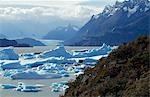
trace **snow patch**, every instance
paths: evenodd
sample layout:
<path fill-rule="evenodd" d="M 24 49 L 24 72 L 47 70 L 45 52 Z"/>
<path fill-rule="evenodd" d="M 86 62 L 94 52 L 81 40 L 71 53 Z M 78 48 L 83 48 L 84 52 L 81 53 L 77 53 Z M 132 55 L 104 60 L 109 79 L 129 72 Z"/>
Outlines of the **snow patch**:
<path fill-rule="evenodd" d="M 136 12 L 139 6 L 135 6 L 132 8 L 128 8 L 128 17 L 129 17 Z"/>

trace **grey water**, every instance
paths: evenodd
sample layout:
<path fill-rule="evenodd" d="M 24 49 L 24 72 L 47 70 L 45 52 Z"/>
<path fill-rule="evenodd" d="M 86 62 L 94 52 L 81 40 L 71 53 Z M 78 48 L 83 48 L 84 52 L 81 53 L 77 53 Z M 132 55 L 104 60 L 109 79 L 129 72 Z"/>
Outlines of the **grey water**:
<path fill-rule="evenodd" d="M 72 80 L 75 79 L 75 76 L 71 75 L 73 76 L 67 77 L 56 79 L 50 79 L 34 80 L 13 80 L 6 78 L 2 78 L 4 77 L 0 76 L 0 84 L 12 84 L 16 85 L 19 83 L 17 82 L 22 82 L 27 84 L 30 85 L 41 84 L 45 86 L 46 87 L 43 87 L 41 92 L 35 93 L 24 93 L 8 89 L 7 91 L 7 89 L 3 90 L 5 89 L 0 89 L 0 97 L 59 97 L 59 95 L 64 93 L 65 92 L 60 92 L 54 93 L 56 92 L 51 92 L 51 88 L 50 85 L 55 82 L 66 81 Z M 19 54 L 26 53 L 40 53 L 46 51 L 51 50 L 55 48 L 56 48 L 60 41 L 51 41 L 53 42 L 44 41 L 47 42 L 48 46 L 43 46 L 27 47 L 14 47 L 14 51 Z M 90 49 L 99 48 L 97 47 L 89 47 L 85 46 L 87 47 L 81 46 L 65 46 L 66 50 L 71 50 L 69 51 L 76 50 L 81 50 Z M 1 46 L 0 49 L 3 49 Z"/>

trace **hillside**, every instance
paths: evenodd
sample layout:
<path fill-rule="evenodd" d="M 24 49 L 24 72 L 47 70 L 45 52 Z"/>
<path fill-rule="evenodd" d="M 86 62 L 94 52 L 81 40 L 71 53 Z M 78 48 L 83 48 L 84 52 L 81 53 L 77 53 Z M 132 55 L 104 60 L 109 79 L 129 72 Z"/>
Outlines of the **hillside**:
<path fill-rule="evenodd" d="M 90 68 L 85 71 L 84 74 L 78 76 L 75 81 L 68 83 L 69 87 L 66 91 L 64 96 L 60 96 L 63 97 L 149 97 L 149 72 L 150 74 L 149 65 L 149 58 L 150 60 L 149 53 L 149 42 L 150 38 L 146 36 L 143 36 L 134 41 L 127 44 L 122 44 L 124 45 L 119 46 L 119 48 L 111 52 L 108 57 L 104 58 L 102 58 L 99 60 L 94 68 Z"/>
<path fill-rule="evenodd" d="M 118 0 L 114 5 L 110 5 L 106 6 L 102 12 L 96 15 L 93 15 L 89 21 L 82 27 L 72 39 L 65 41 L 65 45 L 76 45 L 74 46 L 80 45 L 85 46 L 94 45 L 101 45 L 104 43 L 108 44 L 109 45 L 119 45 L 123 43 L 131 41 L 135 39 L 139 36 L 148 34 L 150 30 L 149 24 L 150 10 L 150 1 L 148 0 L 126 0 L 122 2 L 118 2 Z"/>
<path fill-rule="evenodd" d="M 15 40 L 1 39 L 0 40 L 0 47 L 7 47 L 11 46 L 16 47 L 30 47 L 30 45 L 28 44 L 23 43 L 19 43 Z"/>

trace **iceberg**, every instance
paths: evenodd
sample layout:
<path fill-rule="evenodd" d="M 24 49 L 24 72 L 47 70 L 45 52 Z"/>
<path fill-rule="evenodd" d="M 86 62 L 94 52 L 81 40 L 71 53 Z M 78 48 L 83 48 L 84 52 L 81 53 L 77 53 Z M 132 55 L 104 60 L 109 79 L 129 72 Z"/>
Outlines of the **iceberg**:
<path fill-rule="evenodd" d="M 11 84 L 2 84 L 1 83 L 0 88 L 5 89 L 12 89 L 16 88 L 16 86 Z"/>
<path fill-rule="evenodd" d="M 12 47 L 7 47 L 9 48 L 5 48 L 1 50 L 0 51 L 0 60 L 18 60 L 19 59 L 19 55 L 15 53 Z"/>
<path fill-rule="evenodd" d="M 52 83 L 51 88 L 53 89 L 50 91 L 55 92 L 66 91 L 64 90 L 70 87 L 66 84 L 69 82 L 63 81 L 62 81 L 58 83 Z"/>
<path fill-rule="evenodd" d="M 35 58 L 35 55 L 32 53 L 25 53 L 27 54 L 22 54 L 21 57 L 22 57 L 26 60 Z"/>
<path fill-rule="evenodd" d="M 58 59 L 57 58 L 53 58 L 48 60 L 48 63 L 52 63 L 63 64 L 72 64 L 76 62 L 76 61 L 72 59 L 69 59 L 62 57 Z"/>
<path fill-rule="evenodd" d="M 50 74 L 40 74 L 34 71 L 27 71 L 23 72 L 19 72 L 15 74 L 10 76 L 11 78 L 11 79 L 15 80 L 16 79 L 48 79 L 61 78 L 62 76 L 58 74 L 50 73 L 52 74 L 48 73 Z"/>
<path fill-rule="evenodd" d="M 41 54 L 40 53 L 40 57 L 44 58 L 53 57 L 62 57 L 69 58 L 73 56 L 67 51 L 66 50 L 63 45 L 60 46 L 52 50 L 44 52 Z"/>
<path fill-rule="evenodd" d="M 21 92 L 38 92 L 42 90 L 40 89 L 31 89 L 23 88 L 22 90 L 21 88 Z"/>
<path fill-rule="evenodd" d="M 0 67 L 4 70 L 9 69 L 20 69 L 24 67 L 22 66 L 21 66 L 19 61 L 10 61 L 2 63 Z"/>
<path fill-rule="evenodd" d="M 62 57 L 58 58 L 54 57 L 50 57 L 52 58 L 39 59 L 32 62 L 21 63 L 24 64 L 22 65 L 29 67 L 29 68 L 36 67 L 43 65 L 47 63 L 60 64 L 72 64 L 76 62 L 75 60 L 71 59 L 64 58 Z"/>
<path fill-rule="evenodd" d="M 112 49 L 111 47 L 105 44 L 103 44 L 100 48 L 96 49 L 88 50 L 84 52 L 75 52 L 73 53 L 73 57 L 78 58 L 85 57 L 89 57 L 101 55 L 105 55 L 109 53 Z"/>
<path fill-rule="evenodd" d="M 23 65 L 29 68 L 36 67 L 43 65 L 45 63 L 47 63 L 47 60 L 43 59 L 41 59 L 31 62 L 27 63 L 23 63 Z"/>
<path fill-rule="evenodd" d="M 42 88 L 35 85 L 26 85 L 23 83 L 19 83 L 18 87 L 17 85 L 16 91 L 25 92 L 38 92 L 42 90 L 39 88 Z"/>

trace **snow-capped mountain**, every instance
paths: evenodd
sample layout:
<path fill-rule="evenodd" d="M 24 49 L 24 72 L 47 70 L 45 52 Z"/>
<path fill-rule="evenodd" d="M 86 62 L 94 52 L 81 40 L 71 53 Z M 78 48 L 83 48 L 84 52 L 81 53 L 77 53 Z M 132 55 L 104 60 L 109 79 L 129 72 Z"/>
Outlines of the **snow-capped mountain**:
<path fill-rule="evenodd" d="M 20 44 L 28 44 L 30 46 L 44 46 L 46 45 L 41 42 L 35 39 L 29 38 L 24 38 L 22 39 L 16 39 L 16 41 Z"/>
<path fill-rule="evenodd" d="M 53 40 L 51 39 L 58 40 L 66 40 L 70 39 L 75 36 L 76 32 L 80 29 L 76 26 L 72 25 L 69 24 L 69 25 L 62 27 L 64 26 L 58 27 L 55 29 L 47 33 L 43 38 L 46 39 Z"/>
<path fill-rule="evenodd" d="M 106 43 L 112 45 L 118 45 L 121 43 L 130 41 L 140 35 L 147 34 L 150 32 L 149 18 L 150 16 L 150 1 L 148 0 L 126 0 L 122 2 L 116 2 L 115 5 L 111 6 L 111 5 L 106 6 L 102 12 L 102 13 L 95 15 L 93 15 L 91 19 L 78 31 L 76 36 L 72 39 L 65 42 L 66 45 L 101 45 L 102 43 Z"/>

